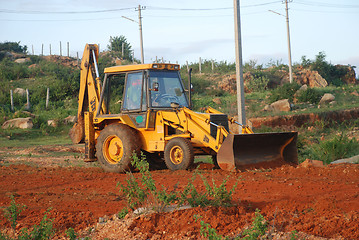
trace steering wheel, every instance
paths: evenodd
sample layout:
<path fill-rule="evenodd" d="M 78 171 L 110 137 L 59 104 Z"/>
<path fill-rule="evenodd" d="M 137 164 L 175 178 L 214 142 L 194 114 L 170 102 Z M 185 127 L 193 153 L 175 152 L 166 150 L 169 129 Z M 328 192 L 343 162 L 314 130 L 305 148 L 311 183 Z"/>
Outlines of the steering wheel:
<path fill-rule="evenodd" d="M 159 101 L 164 100 L 170 103 L 172 102 L 179 103 L 179 101 L 178 97 L 173 95 L 167 94 L 161 94 L 157 96 L 154 100 L 156 102 L 161 102 Z"/>

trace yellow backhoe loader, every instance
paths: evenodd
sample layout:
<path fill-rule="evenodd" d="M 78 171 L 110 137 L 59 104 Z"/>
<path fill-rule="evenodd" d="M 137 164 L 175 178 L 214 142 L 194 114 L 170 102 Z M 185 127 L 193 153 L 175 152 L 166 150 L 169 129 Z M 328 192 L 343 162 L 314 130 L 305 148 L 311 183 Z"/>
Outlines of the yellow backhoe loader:
<path fill-rule="evenodd" d="M 232 118 L 214 109 L 209 107 L 205 113 L 199 113 L 191 110 L 191 91 L 186 90 L 179 74 L 180 66 L 176 64 L 155 63 L 151 64 L 125 65 L 105 68 L 103 82 L 99 79 L 98 64 L 98 46 L 94 44 L 87 44 L 82 58 L 78 113 L 78 120 L 70 131 L 70 137 L 74 143 L 85 142 L 85 161 L 99 161 L 103 169 L 110 172 L 124 172 L 131 169 L 132 154 L 143 152 L 153 161 L 159 164 L 164 163 L 170 170 L 182 170 L 190 168 L 193 163 L 195 155 L 211 155 L 221 169 L 231 171 L 253 167 L 273 167 L 288 163 L 297 164 L 297 132 L 265 133 L 255 134 L 248 126 L 242 126 L 242 134 L 234 134 L 229 131 L 229 123 L 238 123 Z M 122 90 L 119 86 L 123 86 L 123 97 L 118 101 L 118 89 Z M 191 84 L 189 79 L 189 90 Z"/>

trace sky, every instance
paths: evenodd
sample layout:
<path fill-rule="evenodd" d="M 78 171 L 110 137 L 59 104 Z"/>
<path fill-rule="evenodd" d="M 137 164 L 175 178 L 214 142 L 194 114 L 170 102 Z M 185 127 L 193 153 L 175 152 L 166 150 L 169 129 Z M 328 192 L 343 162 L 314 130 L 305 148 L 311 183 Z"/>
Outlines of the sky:
<path fill-rule="evenodd" d="M 85 43 L 98 43 L 101 51 L 106 50 L 110 37 L 124 35 L 134 50 L 135 58 L 141 59 L 138 17 L 138 8 L 141 4 L 144 53 L 145 63 L 153 62 L 156 58 L 181 64 L 197 62 L 201 59 L 235 62 L 234 21 L 233 0 L 184 0 L 178 1 L 164 0 L 12 0 L 0 0 L 0 42 L 15 41 L 27 46 L 30 53 L 40 54 L 44 44 L 44 55 L 50 55 L 50 43 L 53 54 L 59 54 L 61 41 L 63 55 L 67 55 L 67 41 L 70 47 L 70 55 L 75 57 L 78 52 L 81 58 Z M 292 63 L 300 63 L 302 56 L 312 60 L 320 52 L 325 52 L 327 61 L 331 63 L 358 66 L 356 70 L 357 76 L 359 71 L 359 2 L 355 0 L 293 0 L 288 2 Z M 243 63 L 253 60 L 266 66 L 270 61 L 280 63 L 288 64 L 288 56 L 287 33 L 284 0 L 241 0 L 240 11 Z M 130 21 L 122 16 L 135 20 Z"/>

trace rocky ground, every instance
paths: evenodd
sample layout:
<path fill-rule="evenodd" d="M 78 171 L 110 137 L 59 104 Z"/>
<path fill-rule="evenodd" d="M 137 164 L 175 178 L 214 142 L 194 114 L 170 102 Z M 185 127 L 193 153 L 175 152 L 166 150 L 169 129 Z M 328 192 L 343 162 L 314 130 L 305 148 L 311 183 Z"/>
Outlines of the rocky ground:
<path fill-rule="evenodd" d="M 82 146 L 45 146 L 26 149 L 22 148 L 0 148 L 1 161 L 0 172 L 0 209 L 9 206 L 13 195 L 17 203 L 27 206 L 18 219 L 17 230 L 39 224 L 46 211 L 50 209 L 47 217 L 52 218 L 56 232 L 55 239 L 63 239 L 65 230 L 71 227 L 77 232 L 94 239 L 201 239 L 200 223 L 194 219 L 194 215 L 200 215 L 202 220 L 216 229 L 219 234 L 234 237 L 251 224 L 257 208 L 268 222 L 267 239 L 291 239 L 294 230 L 298 232 L 294 235 L 302 239 L 359 239 L 359 164 L 341 164 L 322 167 L 316 167 L 311 165 L 285 166 L 275 169 L 250 171 L 231 173 L 216 169 L 210 164 L 200 164 L 200 171 L 210 182 L 212 178 L 218 184 L 228 177 L 228 188 L 239 182 L 233 197 L 233 207 L 200 207 L 164 212 L 154 212 L 138 215 L 131 213 L 121 220 L 116 215 L 128 204 L 116 185 L 118 182 L 125 183 L 126 174 L 105 173 L 96 164 L 84 165 L 76 155 L 48 157 L 47 153 L 66 151 L 75 153 L 82 150 Z M 163 185 L 169 190 L 182 191 L 192 176 L 194 170 L 172 172 L 168 170 L 151 171 L 151 173 L 156 183 Z M 10 224 L 1 213 L 0 222 L 0 230 L 11 235 Z M 198 191 L 205 191 L 202 180 L 197 179 L 194 183 Z"/>

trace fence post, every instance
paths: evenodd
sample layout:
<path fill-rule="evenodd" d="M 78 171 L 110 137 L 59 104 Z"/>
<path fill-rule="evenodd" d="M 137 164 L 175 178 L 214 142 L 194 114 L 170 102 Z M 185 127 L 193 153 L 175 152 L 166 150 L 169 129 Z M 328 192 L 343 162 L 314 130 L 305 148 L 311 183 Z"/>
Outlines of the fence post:
<path fill-rule="evenodd" d="M 124 43 L 122 43 L 122 56 L 121 56 L 123 60 L 124 58 Z"/>
<path fill-rule="evenodd" d="M 69 42 L 67 42 L 67 57 L 69 57 Z"/>
<path fill-rule="evenodd" d="M 13 95 L 13 90 L 10 90 L 10 94 L 11 106 L 11 111 L 14 112 L 14 108 Z"/>
<path fill-rule="evenodd" d="M 49 46 L 50 51 L 50 55 L 52 55 L 51 43 Z"/>
<path fill-rule="evenodd" d="M 58 55 L 62 56 L 62 45 L 60 40 L 60 54 Z"/>
<path fill-rule="evenodd" d="M 44 44 L 42 44 L 42 48 L 41 55 L 44 56 L 44 52 L 43 54 L 44 50 Z"/>
<path fill-rule="evenodd" d="M 34 55 L 34 46 L 32 44 L 32 55 Z"/>
<path fill-rule="evenodd" d="M 201 57 L 199 57 L 199 72 L 201 75 Z"/>
<path fill-rule="evenodd" d="M 31 107 L 30 104 L 29 90 L 27 89 L 26 88 L 27 102 L 25 109 L 29 111 Z"/>
<path fill-rule="evenodd" d="M 79 53 L 77 51 L 77 67 L 79 64 Z"/>
<path fill-rule="evenodd" d="M 49 88 L 47 88 L 46 102 L 46 109 L 48 109 L 49 103 Z"/>
<path fill-rule="evenodd" d="M 214 70 L 214 60 L 212 60 L 212 73 Z"/>

